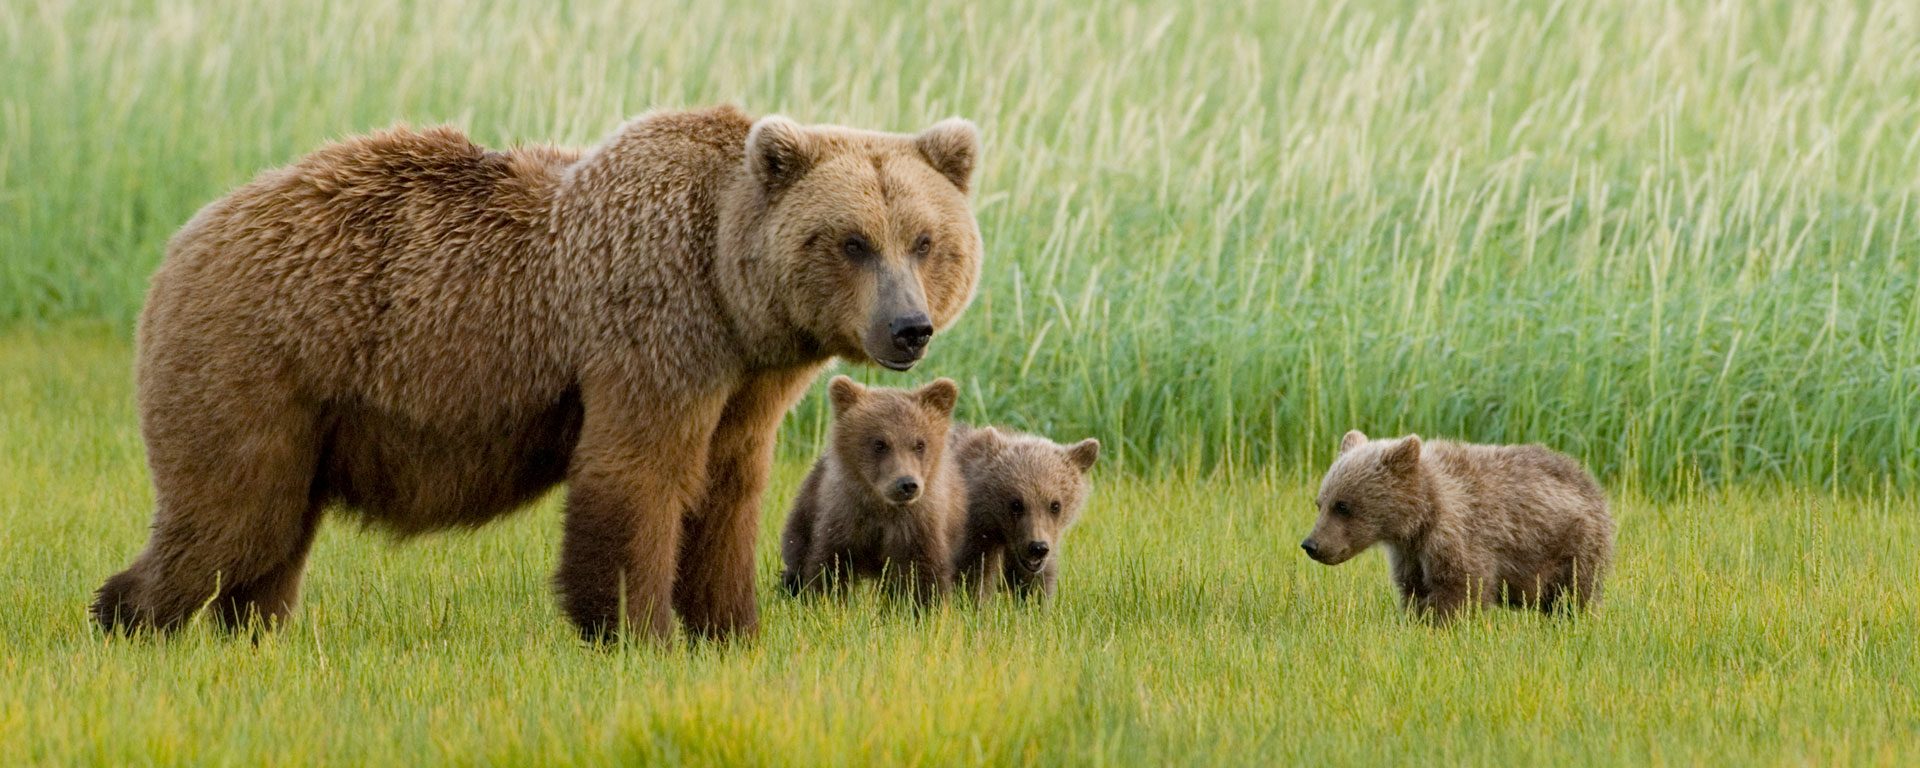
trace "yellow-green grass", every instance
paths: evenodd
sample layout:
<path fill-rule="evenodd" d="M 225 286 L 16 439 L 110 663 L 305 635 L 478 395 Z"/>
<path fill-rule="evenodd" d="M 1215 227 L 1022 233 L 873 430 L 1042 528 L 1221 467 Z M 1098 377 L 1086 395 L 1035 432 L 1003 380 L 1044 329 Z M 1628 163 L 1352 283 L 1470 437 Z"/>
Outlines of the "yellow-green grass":
<path fill-rule="evenodd" d="M 909 131 L 955 113 L 978 121 L 986 142 L 976 195 L 989 256 L 978 302 L 935 346 L 925 372 L 960 376 L 977 411 L 1022 426 L 1103 436 L 1115 463 L 1146 473 L 1322 462 L 1342 431 L 1441 433 L 1484 441 L 1542 441 L 1576 453 L 1609 478 L 1658 495 L 1695 476 L 1712 485 L 1737 478 L 1863 490 L 1920 477 L 1920 11 L 1913 1 L 1602 0 L 1598 2 L 1314 0 L 1165 4 L 1124 0 L 714 3 L 618 0 L 391 3 L 373 0 L 8 0 L 0 14 L 0 325 L 102 320 L 127 328 L 166 237 L 205 202 L 329 139 L 396 123 L 453 122 L 484 142 L 591 142 L 645 109 L 726 101 L 810 120 Z"/>
<path fill-rule="evenodd" d="M 0 679 L 0 764 L 523 763 L 605 764 L 617 760 L 738 764 L 1443 764 L 1903 763 L 1920 749 L 1919 515 L 1911 491 L 1882 488 L 1845 496 L 1788 489 L 1680 490 L 1663 503 L 1617 494 L 1620 557 L 1602 610 L 1575 620 L 1496 611 L 1439 631 L 1400 616 L 1378 554 L 1332 569 L 1308 561 L 1295 547 L 1311 519 L 1311 468 L 1275 464 L 1253 471 L 1143 477 L 1101 469 L 1085 519 L 1069 540 L 1059 598 L 1049 608 L 951 605 L 920 616 L 861 592 L 849 603 L 792 601 L 774 593 L 775 533 L 804 465 L 784 461 L 767 501 L 759 561 L 764 625 L 759 640 L 734 647 L 588 649 L 557 615 L 548 588 L 560 521 L 554 499 L 491 528 L 398 542 L 337 515 L 324 527 L 309 569 L 305 602 L 289 626 L 252 644 L 199 623 L 169 640 L 105 638 L 85 618 L 90 590 L 138 550 L 150 513 L 123 343 L 94 332 L 0 335 Z"/>
<path fill-rule="evenodd" d="M 607 763 L 617 761 L 814 764 L 1703 763 L 1910 763 L 1920 739 L 1920 188 L 1920 6 L 1907 2 L 1246 0 L 1181 6 L 1120 0 L 706 3 L 613 0 L 384 3 L 376 0 L 14 0 L 0 8 L 0 763 Z M 559 526 L 555 499 L 485 530 L 399 542 L 338 516 L 323 529 L 296 619 L 256 644 L 197 625 L 169 641 L 105 639 L 85 621 L 89 592 L 142 545 L 151 504 L 131 398 L 129 329 L 166 237 L 206 201 L 328 139 L 395 123 L 453 122 L 486 143 L 590 143 L 636 112 L 725 101 L 811 120 L 908 131 L 956 113 L 978 121 L 985 143 L 976 196 L 989 256 L 978 300 L 914 375 L 859 374 L 895 386 L 948 374 L 963 382 L 962 417 L 1106 442 L 1087 519 L 1069 541 L 1060 599 L 1045 610 L 999 603 L 912 615 L 863 594 L 847 605 L 763 597 L 763 635 L 742 647 L 583 648 L 555 612 L 548 588 Z M 1497 612 L 1440 632 L 1401 617 L 1377 554 L 1331 570 L 1298 555 L 1315 477 L 1349 427 L 1493 441 L 1543 441 L 1588 461 L 1614 491 L 1620 557 L 1604 608 L 1576 621 Z M 817 392 L 789 418 L 762 528 L 768 545 L 825 424 Z M 762 546 L 760 583 L 772 586 L 775 548 Z"/>

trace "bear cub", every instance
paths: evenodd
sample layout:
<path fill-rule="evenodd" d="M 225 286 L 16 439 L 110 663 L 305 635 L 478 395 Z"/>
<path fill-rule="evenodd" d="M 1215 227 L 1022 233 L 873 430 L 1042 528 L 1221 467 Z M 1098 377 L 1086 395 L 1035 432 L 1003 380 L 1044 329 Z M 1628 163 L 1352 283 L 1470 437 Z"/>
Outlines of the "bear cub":
<path fill-rule="evenodd" d="M 1386 546 L 1393 580 L 1404 608 L 1445 624 L 1471 603 L 1552 611 L 1564 602 L 1575 610 L 1597 604 L 1611 559 L 1615 526 L 1608 514 L 1605 494 L 1591 475 L 1575 459 L 1538 445 L 1504 446 L 1422 441 L 1417 434 L 1398 439 L 1370 440 L 1359 431 L 1349 431 L 1315 501 L 1319 512 L 1314 528 L 1301 545 L 1310 558 L 1336 566 L 1377 543 Z"/>
<path fill-rule="evenodd" d="M 851 578 L 885 578 L 889 589 L 912 596 L 923 604 L 945 594 L 951 584 L 951 535 L 965 509 L 965 490 L 953 462 L 945 460 L 952 414 L 958 398 L 957 384 L 943 377 L 914 390 L 863 387 L 844 375 L 830 381 L 829 394 L 834 416 L 827 447 L 803 482 L 782 537 L 783 585 L 792 594 L 847 584 Z"/>
<path fill-rule="evenodd" d="M 957 581 L 977 597 L 985 597 L 999 587 L 1023 597 L 1037 593 L 1043 599 L 1051 597 L 1058 577 L 1058 556 L 1065 533 L 1077 519 L 1087 494 L 1087 475 L 1099 455 L 1100 442 L 1090 438 L 1066 447 L 1046 438 L 987 427 L 975 429 L 956 426 L 951 448 L 967 487 L 966 514 L 955 550 L 954 569 Z"/>

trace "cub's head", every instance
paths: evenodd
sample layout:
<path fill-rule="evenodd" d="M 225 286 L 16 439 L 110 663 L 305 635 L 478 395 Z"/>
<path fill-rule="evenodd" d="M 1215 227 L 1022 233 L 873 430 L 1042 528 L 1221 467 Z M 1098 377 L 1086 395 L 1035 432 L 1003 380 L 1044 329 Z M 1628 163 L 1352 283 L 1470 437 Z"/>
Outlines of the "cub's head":
<path fill-rule="evenodd" d="M 1324 479 L 1316 502 L 1319 512 L 1314 528 L 1300 546 L 1311 558 L 1329 565 L 1338 565 L 1382 540 L 1405 537 L 1423 521 L 1427 505 L 1421 455 L 1423 445 L 1419 436 L 1371 441 L 1358 430 L 1345 433 L 1339 453 Z"/>
<path fill-rule="evenodd" d="M 747 259 L 740 268 L 755 285 L 734 301 L 751 301 L 819 353 L 898 370 L 909 370 L 926 352 L 936 332 L 949 326 L 971 300 L 982 260 L 982 242 L 968 199 L 978 148 L 976 129 L 967 120 L 948 119 L 914 135 L 888 134 L 828 126 L 803 126 L 784 117 L 770 116 L 754 122 L 746 139 L 743 177 L 730 193 L 723 219 L 729 241 Z"/>
<path fill-rule="evenodd" d="M 830 383 L 829 392 L 834 414 L 830 449 L 852 477 L 865 486 L 874 497 L 896 506 L 909 506 L 920 500 L 942 459 L 958 394 L 956 385 L 951 379 L 941 378 L 914 390 L 867 388 L 844 376 L 836 376 Z"/>
<path fill-rule="evenodd" d="M 1016 569 L 1029 575 L 1037 573 L 1057 554 L 1066 531 L 1077 520 L 1088 490 L 1087 474 L 1096 461 L 1101 444 L 1091 437 L 1067 447 L 1037 436 L 1003 433 L 990 426 L 972 432 L 959 447 L 961 466 L 968 483 L 969 535 L 987 535 L 1005 546 L 1008 559 Z"/>

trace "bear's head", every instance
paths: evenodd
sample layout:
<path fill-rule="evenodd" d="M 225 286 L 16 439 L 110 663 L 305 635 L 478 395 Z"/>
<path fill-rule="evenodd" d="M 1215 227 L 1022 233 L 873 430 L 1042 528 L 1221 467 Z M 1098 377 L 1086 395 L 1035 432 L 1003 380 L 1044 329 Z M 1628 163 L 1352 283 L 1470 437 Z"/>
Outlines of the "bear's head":
<path fill-rule="evenodd" d="M 968 486 L 969 535 L 985 536 L 1005 547 L 1009 564 L 1017 575 L 1029 576 L 1039 573 L 1058 552 L 1067 529 L 1077 520 L 1087 492 L 1087 475 L 1097 459 L 1101 443 L 1091 437 L 1067 447 L 1037 436 L 1004 433 L 990 426 L 972 432 L 961 446 L 961 464 Z"/>
<path fill-rule="evenodd" d="M 1301 546 L 1310 557 L 1324 564 L 1337 565 L 1383 540 L 1399 540 L 1408 537 L 1425 519 L 1428 500 L 1421 439 L 1417 434 L 1398 439 L 1371 440 L 1355 429 L 1343 437 L 1338 455 L 1324 478 L 1316 503 L 1319 515 L 1312 530 Z"/>
<path fill-rule="evenodd" d="M 734 300 L 755 302 L 772 323 L 791 329 L 800 346 L 815 353 L 906 371 L 923 357 L 935 333 L 949 326 L 972 299 L 982 260 L 982 242 L 968 199 L 978 148 L 976 129 L 966 120 L 949 119 L 911 136 L 824 126 L 803 126 L 779 115 L 756 120 L 745 139 L 744 168 L 722 207 L 721 223 L 742 283 L 751 283 Z"/>
<path fill-rule="evenodd" d="M 830 443 L 836 459 L 853 480 L 862 484 L 872 496 L 892 506 L 908 507 L 921 500 L 943 457 L 958 393 L 956 382 L 943 377 L 914 390 L 864 387 L 846 376 L 836 376 L 830 383 L 829 392 L 834 414 Z"/>

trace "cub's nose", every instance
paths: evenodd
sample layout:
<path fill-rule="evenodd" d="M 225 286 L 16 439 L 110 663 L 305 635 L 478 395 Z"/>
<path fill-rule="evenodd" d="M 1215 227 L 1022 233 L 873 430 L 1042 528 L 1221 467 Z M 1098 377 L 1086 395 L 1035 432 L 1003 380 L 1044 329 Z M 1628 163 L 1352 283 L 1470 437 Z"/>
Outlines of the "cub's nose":
<path fill-rule="evenodd" d="M 1317 543 L 1311 539 L 1307 539 L 1302 542 L 1300 546 L 1308 556 L 1317 560 L 1320 556 L 1320 551 Z"/>
<path fill-rule="evenodd" d="M 891 321 L 889 329 L 895 344 L 902 352 L 917 356 L 927 345 L 935 331 L 930 320 L 923 312 L 896 318 Z"/>
<path fill-rule="evenodd" d="M 896 479 L 893 489 L 894 500 L 901 502 L 907 502 L 915 500 L 921 492 L 921 485 L 917 478 L 908 476 Z"/>
<path fill-rule="evenodd" d="M 1050 545 L 1043 541 L 1032 541 L 1027 546 L 1027 556 L 1029 559 L 1036 560 L 1043 558 L 1050 552 Z"/>

